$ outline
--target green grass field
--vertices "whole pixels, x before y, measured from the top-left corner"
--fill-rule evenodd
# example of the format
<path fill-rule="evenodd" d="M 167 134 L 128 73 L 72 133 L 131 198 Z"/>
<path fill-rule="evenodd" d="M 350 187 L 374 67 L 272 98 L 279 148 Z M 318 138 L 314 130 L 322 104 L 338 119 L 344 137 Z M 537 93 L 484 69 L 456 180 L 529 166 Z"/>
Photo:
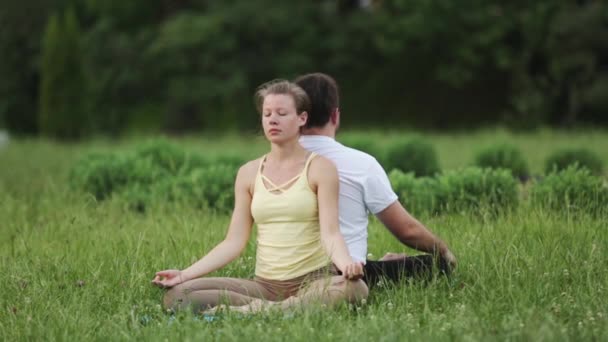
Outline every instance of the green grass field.
<path fill-rule="evenodd" d="M 430 283 L 407 283 L 376 288 L 361 306 L 332 309 L 313 308 L 291 314 L 269 313 L 246 317 L 229 314 L 210 322 L 183 313 L 172 319 L 159 306 L 163 291 L 150 285 L 154 272 L 167 268 L 184 268 L 201 256 L 223 238 L 230 217 L 187 207 L 158 206 L 144 215 L 129 211 L 118 197 L 98 203 L 92 196 L 71 190 L 68 184 L 68 171 L 80 157 L 92 151 L 128 150 L 141 139 L 133 138 L 119 141 L 98 140 L 76 145 L 65 145 L 35 140 L 18 140 L 0 148 L 0 289 L 0 340 L 105 340 L 199 341 L 204 340 L 359 340 L 363 341 L 456 340 L 530 340 L 534 341 L 587 340 L 608 340 L 608 217 L 543 211 L 523 203 L 514 212 L 494 218 L 477 215 L 421 216 L 421 220 L 448 243 L 458 258 L 459 266 L 451 279 L 440 278 Z M 510 141 L 523 151 L 533 173 L 542 173 L 546 156 L 559 147 L 586 147 L 598 153 L 608 165 L 608 133 L 599 131 L 570 133 L 549 131 L 531 134 L 514 134 L 503 131 L 482 131 L 473 133 L 424 135 L 437 147 L 442 169 L 453 169 L 470 164 L 476 151 L 488 144 L 498 141 Z M 228 136 L 224 137 L 191 137 L 174 141 L 185 149 L 211 155 L 227 153 L 253 158 L 265 152 L 268 145 L 259 137 Z M 409 251 L 402 246 L 374 220 L 370 228 L 369 253 L 377 259 L 386 251 Z M 242 256 L 217 274 L 224 276 L 251 277 L 254 270 L 254 240 Z M 374 132 L 370 134 L 383 144 L 398 138 L 403 134 Z"/>

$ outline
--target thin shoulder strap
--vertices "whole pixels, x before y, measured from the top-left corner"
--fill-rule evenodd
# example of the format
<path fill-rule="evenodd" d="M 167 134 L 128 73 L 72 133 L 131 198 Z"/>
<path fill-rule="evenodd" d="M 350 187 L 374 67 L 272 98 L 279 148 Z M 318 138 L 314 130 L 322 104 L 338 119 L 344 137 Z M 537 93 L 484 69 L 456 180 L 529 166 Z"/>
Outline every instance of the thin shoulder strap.
<path fill-rule="evenodd" d="M 308 173 L 308 169 L 311 162 L 317 155 L 315 152 L 311 152 L 306 162 L 303 172 L 304 175 L 307 175 Z"/>
<path fill-rule="evenodd" d="M 258 172 L 257 170 L 258 175 L 261 175 L 262 169 L 267 157 L 267 154 L 266 154 L 264 155 L 263 155 L 260 162 L 258 166 Z"/>

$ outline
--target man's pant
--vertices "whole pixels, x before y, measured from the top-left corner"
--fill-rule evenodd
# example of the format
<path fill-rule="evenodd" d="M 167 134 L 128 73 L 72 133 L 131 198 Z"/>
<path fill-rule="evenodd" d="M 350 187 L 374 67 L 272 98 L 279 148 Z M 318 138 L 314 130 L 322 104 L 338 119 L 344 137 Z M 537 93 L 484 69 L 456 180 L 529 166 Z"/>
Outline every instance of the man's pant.
<path fill-rule="evenodd" d="M 403 279 L 431 280 L 436 273 L 440 274 L 449 275 L 450 271 L 449 266 L 443 258 L 436 258 L 432 255 L 426 254 L 424 255 L 408 256 L 404 259 L 384 261 L 380 261 L 366 260 L 364 280 L 370 288 L 378 285 L 379 281 L 383 279 L 394 282 L 398 282 Z"/>

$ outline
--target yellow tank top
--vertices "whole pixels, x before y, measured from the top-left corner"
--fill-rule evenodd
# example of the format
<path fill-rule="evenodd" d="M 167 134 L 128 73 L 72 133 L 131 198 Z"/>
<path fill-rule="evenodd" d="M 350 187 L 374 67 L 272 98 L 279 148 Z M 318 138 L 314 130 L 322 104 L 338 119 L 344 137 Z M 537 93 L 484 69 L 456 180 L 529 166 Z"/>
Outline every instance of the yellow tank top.
<path fill-rule="evenodd" d="M 276 186 L 267 178 L 263 176 L 261 170 L 266 158 L 261 161 L 256 178 L 251 206 L 251 212 L 257 227 L 256 276 L 274 280 L 289 280 L 306 274 L 319 269 L 329 264 L 329 258 L 321 245 L 317 196 L 310 188 L 307 176 L 309 164 L 316 154 L 311 153 L 302 172 L 292 179 L 283 184 L 290 187 Z M 272 185 L 273 189 L 267 189 L 262 177 L 266 178 L 266 183 Z M 281 192 L 273 193 L 276 189 Z"/>

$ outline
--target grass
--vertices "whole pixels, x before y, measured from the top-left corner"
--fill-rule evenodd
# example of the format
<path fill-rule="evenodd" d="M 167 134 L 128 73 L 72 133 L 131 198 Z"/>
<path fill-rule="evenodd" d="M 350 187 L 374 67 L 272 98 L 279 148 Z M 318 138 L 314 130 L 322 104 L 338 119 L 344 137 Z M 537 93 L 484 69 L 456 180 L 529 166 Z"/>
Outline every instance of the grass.
<path fill-rule="evenodd" d="M 159 306 L 163 291 L 148 284 L 155 271 L 166 268 L 182 268 L 196 260 L 223 238 L 229 217 L 186 207 L 158 206 L 144 215 L 129 211 L 118 197 L 98 204 L 91 196 L 69 190 L 66 179 L 70 166 L 81 156 L 91 150 L 130 149 L 135 141 L 96 141 L 74 146 L 33 140 L 15 142 L 0 151 L 0 264 L 2 271 L 0 301 L 0 340 L 243 340 L 257 338 L 267 340 L 501 340 L 608 340 L 608 218 L 542 211 L 523 204 L 516 211 L 496 218 L 462 214 L 419 218 L 449 244 L 459 259 L 459 266 L 451 280 L 441 278 L 427 284 L 409 283 L 398 286 L 384 285 L 374 290 L 364 305 L 333 309 L 313 308 L 290 315 L 271 313 L 245 318 L 229 314 L 209 323 L 183 313 L 172 319 Z M 544 158 L 554 148 L 571 144 L 584 145 L 599 152 L 608 150 L 608 134 L 599 132 L 584 134 L 545 132 L 521 136 L 503 132 L 498 134 L 521 147 L 534 173 L 542 170 Z M 492 131 L 466 135 L 431 135 L 444 168 L 465 165 L 472 161 L 472 149 L 491 141 Z M 266 151 L 264 140 L 232 136 L 217 139 L 189 138 L 178 141 L 186 148 L 218 154 L 225 150 L 253 157 Z M 377 221 L 371 220 L 369 253 L 376 259 L 387 251 L 411 251 L 403 247 Z M 224 276 L 250 277 L 254 274 L 254 240 L 240 258 L 216 274 Z M 388 134 L 384 141 L 399 137 Z"/>

